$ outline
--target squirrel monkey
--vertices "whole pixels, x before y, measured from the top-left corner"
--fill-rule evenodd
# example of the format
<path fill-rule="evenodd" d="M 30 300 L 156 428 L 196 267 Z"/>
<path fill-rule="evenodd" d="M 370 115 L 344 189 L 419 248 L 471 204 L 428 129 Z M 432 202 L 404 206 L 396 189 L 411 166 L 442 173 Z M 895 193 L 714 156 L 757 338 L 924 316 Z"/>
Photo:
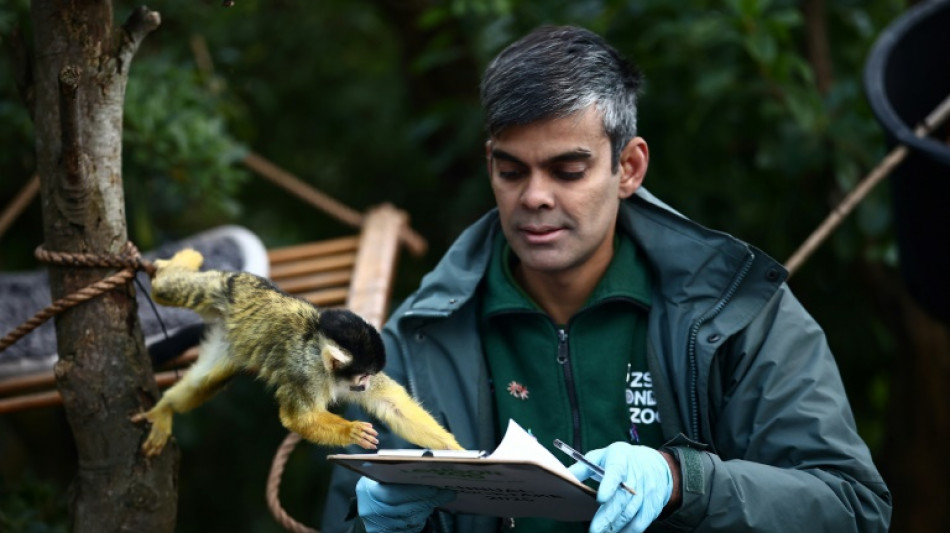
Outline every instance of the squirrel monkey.
<path fill-rule="evenodd" d="M 204 257 L 190 248 L 176 253 L 170 260 L 158 260 L 152 286 L 154 300 L 160 304 L 189 308 L 197 312 L 207 324 L 205 338 L 200 342 L 198 358 L 180 381 L 168 389 L 151 410 L 132 416 L 132 422 L 149 421 L 153 426 L 142 448 L 147 456 L 159 455 L 171 434 L 173 414 L 191 410 L 215 395 L 237 372 L 253 372 L 274 389 L 282 425 L 313 443 L 335 446 L 357 445 L 367 449 L 376 449 L 378 433 L 369 422 L 347 420 L 326 409 L 337 403 L 356 403 L 409 442 L 428 449 L 462 449 L 453 436 L 438 424 L 407 392 L 404 388 L 381 371 L 385 364 L 384 346 L 378 331 L 353 312 L 341 309 L 321 310 L 308 302 L 282 292 L 268 280 L 245 272 L 199 271 Z"/>

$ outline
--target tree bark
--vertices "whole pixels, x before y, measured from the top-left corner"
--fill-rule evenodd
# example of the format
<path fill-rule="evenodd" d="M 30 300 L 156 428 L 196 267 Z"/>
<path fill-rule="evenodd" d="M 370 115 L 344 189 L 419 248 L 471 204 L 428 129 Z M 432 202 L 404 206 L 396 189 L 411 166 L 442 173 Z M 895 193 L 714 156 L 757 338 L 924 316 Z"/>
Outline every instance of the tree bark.
<path fill-rule="evenodd" d="M 127 240 L 127 234 L 121 166 L 123 104 L 130 62 L 141 40 L 161 23 L 158 14 L 139 7 L 121 28 L 114 28 L 111 0 L 32 0 L 31 13 L 34 29 L 34 80 L 37 171 L 41 178 L 44 237 L 46 250 L 70 253 L 118 254 Z M 79 467 L 71 491 L 70 508 L 74 532 L 137 531 L 174 531 L 177 502 L 177 448 L 171 444 L 161 456 L 149 462 L 138 451 L 148 427 L 131 424 L 128 418 L 159 397 L 138 320 L 132 284 L 72 308 L 55 317 L 59 359 L 54 371 L 76 446 Z M 49 267 L 51 297 L 55 300 L 114 273 L 113 269 Z"/>

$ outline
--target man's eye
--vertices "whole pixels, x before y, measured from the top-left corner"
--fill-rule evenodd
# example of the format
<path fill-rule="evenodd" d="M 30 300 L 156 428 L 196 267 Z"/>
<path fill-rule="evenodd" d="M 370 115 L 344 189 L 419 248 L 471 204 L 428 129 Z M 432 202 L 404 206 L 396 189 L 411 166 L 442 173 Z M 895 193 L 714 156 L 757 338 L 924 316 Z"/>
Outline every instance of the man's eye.
<path fill-rule="evenodd" d="M 499 178 L 506 180 L 514 180 L 519 178 L 524 175 L 524 171 L 519 169 L 507 170 L 509 169 L 499 169 L 498 174 Z"/>
<path fill-rule="evenodd" d="M 557 171 L 555 174 L 558 179 L 567 181 L 571 181 L 578 180 L 584 177 L 585 173 L 584 171 Z"/>
<path fill-rule="evenodd" d="M 571 161 L 552 166 L 551 171 L 552 175 L 559 180 L 572 181 L 583 178 L 586 174 L 588 167 L 586 163 L 582 161 Z"/>

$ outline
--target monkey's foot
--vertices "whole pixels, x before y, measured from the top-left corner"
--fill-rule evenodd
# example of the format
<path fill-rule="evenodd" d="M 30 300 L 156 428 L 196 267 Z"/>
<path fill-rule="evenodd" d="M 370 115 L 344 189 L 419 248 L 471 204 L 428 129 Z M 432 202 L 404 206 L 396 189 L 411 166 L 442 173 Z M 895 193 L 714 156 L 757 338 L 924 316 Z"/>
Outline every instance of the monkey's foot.
<path fill-rule="evenodd" d="M 181 269 L 191 271 L 197 271 L 203 263 L 203 256 L 197 251 L 193 249 L 184 249 L 179 251 L 169 260 L 157 260 L 153 262 L 157 270 L 162 270 L 166 268 Z"/>
<path fill-rule="evenodd" d="M 365 449 L 376 449 L 379 441 L 377 440 L 378 433 L 369 422 L 357 421 L 352 421 L 350 424 L 350 435 L 351 443 L 355 444 Z"/>
<path fill-rule="evenodd" d="M 137 423 L 147 419 L 152 424 L 150 432 L 146 440 L 142 446 L 142 451 L 145 456 L 151 457 L 160 454 L 171 435 L 172 425 L 172 412 L 167 409 L 162 409 L 157 407 L 147 412 L 134 415 L 131 419 L 132 423 Z"/>

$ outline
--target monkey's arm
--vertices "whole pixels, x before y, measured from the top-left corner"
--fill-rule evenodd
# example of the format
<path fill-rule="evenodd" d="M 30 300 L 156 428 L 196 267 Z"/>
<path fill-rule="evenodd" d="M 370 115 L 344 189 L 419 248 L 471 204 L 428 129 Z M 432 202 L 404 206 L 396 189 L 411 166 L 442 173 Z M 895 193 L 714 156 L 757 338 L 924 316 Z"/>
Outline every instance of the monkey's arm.
<path fill-rule="evenodd" d="M 204 258 L 200 253 L 192 249 L 185 249 L 178 252 L 169 260 L 155 260 L 156 272 L 152 280 L 152 296 L 156 303 L 163 305 L 188 308 L 198 312 L 205 320 L 220 317 L 223 311 L 215 304 L 228 295 L 228 274 L 217 271 L 198 272 Z"/>
<path fill-rule="evenodd" d="M 423 448 L 432 449 L 450 449 L 459 450 L 463 449 L 452 435 L 441 426 L 416 400 L 412 398 L 402 386 L 384 373 L 381 372 L 371 376 L 369 384 L 365 391 L 353 393 L 347 398 L 362 407 L 370 414 L 384 423 L 395 433 L 406 440 Z"/>
<path fill-rule="evenodd" d="M 317 406 L 307 409 L 291 409 L 281 406 L 280 411 L 280 418 L 283 425 L 289 430 L 297 433 L 307 440 L 317 444 L 332 446 L 344 446 L 355 444 L 366 449 L 375 449 L 378 443 L 376 431 L 370 423 L 361 421 L 349 421 L 335 414 L 325 410 L 322 406 Z"/>

